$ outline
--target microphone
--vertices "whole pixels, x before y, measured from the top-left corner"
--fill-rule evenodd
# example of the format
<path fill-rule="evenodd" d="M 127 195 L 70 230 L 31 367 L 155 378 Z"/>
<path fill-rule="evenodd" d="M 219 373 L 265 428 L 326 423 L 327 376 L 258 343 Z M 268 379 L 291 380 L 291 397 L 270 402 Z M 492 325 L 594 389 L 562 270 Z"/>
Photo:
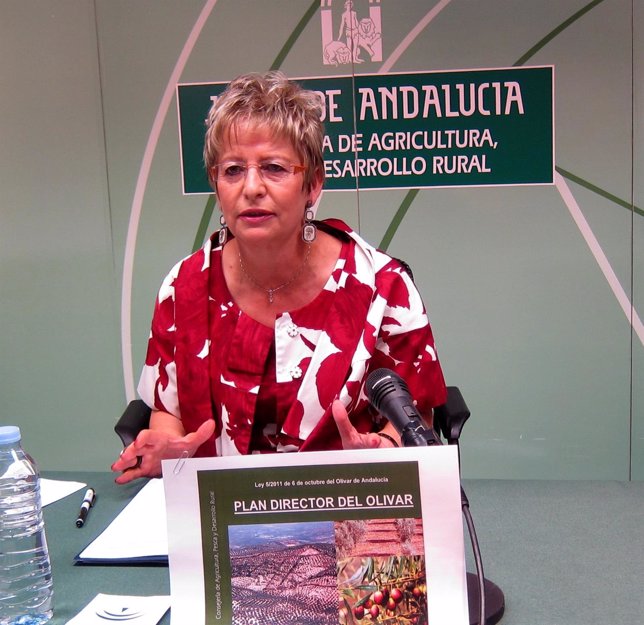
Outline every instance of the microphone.
<path fill-rule="evenodd" d="M 370 402 L 382 415 L 386 417 L 400 435 L 404 446 L 426 446 L 440 443 L 434 432 L 424 427 L 421 416 L 414 405 L 408 386 L 398 374 L 386 368 L 380 368 L 370 373 L 365 384 L 367 397 Z"/>
<path fill-rule="evenodd" d="M 399 375 L 387 368 L 380 368 L 370 373 L 365 383 L 366 394 L 369 401 L 394 427 L 401 436 L 404 446 L 422 446 L 443 444 L 433 428 L 425 428 L 420 415 L 414 405 L 407 385 Z M 470 604 L 470 620 L 476 625 L 484 625 L 497 622 L 504 613 L 505 605 L 503 592 L 496 585 L 485 578 L 480 550 L 466 495 L 461 485 L 461 506 L 471 540 L 476 570 L 476 575 L 467 572 L 467 581 L 468 593 L 474 602 L 478 596 L 478 621 L 473 620 L 472 612 L 474 604 Z M 457 443 L 463 423 L 470 414 L 465 405 L 466 417 L 462 419 L 456 437 L 452 440 Z M 489 615 L 486 607 L 488 593 L 491 600 Z M 476 580 L 470 584 L 472 576 Z"/>

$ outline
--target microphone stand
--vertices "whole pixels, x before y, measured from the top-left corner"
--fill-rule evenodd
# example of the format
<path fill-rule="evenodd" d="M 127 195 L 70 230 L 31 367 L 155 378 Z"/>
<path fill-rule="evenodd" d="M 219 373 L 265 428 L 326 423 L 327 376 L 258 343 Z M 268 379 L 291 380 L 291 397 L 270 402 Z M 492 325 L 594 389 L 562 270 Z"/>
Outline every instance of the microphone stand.
<path fill-rule="evenodd" d="M 426 428 L 414 405 L 406 383 L 394 372 L 388 369 L 376 369 L 370 373 L 366 381 L 367 396 L 372 405 L 387 418 L 398 432 L 405 447 L 442 445 L 441 433 L 449 445 L 457 444 L 460 468 L 460 449 L 458 442 L 462 428 L 470 414 L 458 387 L 447 387 L 447 400 L 445 404 L 434 409 L 434 428 Z M 461 500 L 462 512 L 468 528 L 475 559 L 477 575 L 467 573 L 468 604 L 470 625 L 495 625 L 501 618 L 504 612 L 505 605 L 503 593 L 497 586 L 484 577 L 481 555 L 469 507 L 469 503 L 461 485 Z M 473 597 L 478 599 L 478 620 L 473 607 Z"/>
<path fill-rule="evenodd" d="M 477 536 L 469 506 L 469 501 L 461 485 L 461 503 L 462 511 L 469 533 L 476 569 L 476 575 L 467 572 L 468 605 L 470 620 L 470 625 L 494 625 L 499 622 L 504 613 L 505 603 L 503 592 L 497 585 L 485 578 L 481 554 Z M 448 399 L 446 405 L 435 408 L 434 417 L 434 424 L 450 445 L 457 445 L 460 472 L 460 451 L 459 440 L 462 428 L 470 413 L 460 392 L 457 387 L 448 387 Z M 424 437 L 429 446 L 442 444 L 434 429 L 425 429 Z M 478 604 L 478 619 L 474 608 L 475 600 Z M 403 443 L 407 444 L 404 438 Z"/>
<path fill-rule="evenodd" d="M 488 623 L 488 619 L 486 615 L 486 593 L 485 580 L 481 555 L 477 537 L 473 521 L 469 507 L 469 502 L 463 488 L 461 486 L 461 500 L 462 512 L 467 525 L 475 561 L 476 573 L 476 578 L 478 586 L 478 593 L 479 615 L 478 621 L 474 621 L 475 624 L 484 625 L 492 625 L 492 622 Z M 468 603 L 471 592 L 468 585 Z"/>

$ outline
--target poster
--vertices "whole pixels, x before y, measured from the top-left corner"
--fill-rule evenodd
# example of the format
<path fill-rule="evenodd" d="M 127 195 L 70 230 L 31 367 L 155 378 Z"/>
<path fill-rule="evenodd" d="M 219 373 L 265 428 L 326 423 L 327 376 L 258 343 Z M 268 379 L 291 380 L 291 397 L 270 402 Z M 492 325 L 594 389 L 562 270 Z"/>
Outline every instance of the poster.
<path fill-rule="evenodd" d="M 295 78 L 303 87 L 318 94 L 323 104 L 325 191 L 333 191 L 505 185 L 554 184 L 554 66 L 535 66 L 441 71 Z M 204 121 L 213 102 L 227 86 L 227 82 L 178 84 L 176 92 L 179 126 L 181 163 L 184 194 L 212 194 L 203 163 Z"/>
<path fill-rule="evenodd" d="M 172 622 L 236 625 L 275 623 L 287 625 L 360 625 L 370 623 L 408 623 L 416 625 L 467 623 L 463 538 L 456 450 L 450 447 L 433 448 L 368 450 L 164 461 L 172 603 Z"/>

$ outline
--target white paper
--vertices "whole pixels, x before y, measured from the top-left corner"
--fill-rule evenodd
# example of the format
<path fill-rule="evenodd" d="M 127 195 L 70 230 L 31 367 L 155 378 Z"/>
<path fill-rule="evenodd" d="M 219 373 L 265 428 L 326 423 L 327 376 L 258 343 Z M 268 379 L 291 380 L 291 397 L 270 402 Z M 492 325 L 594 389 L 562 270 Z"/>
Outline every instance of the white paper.
<path fill-rule="evenodd" d="M 79 555 L 80 559 L 106 559 L 121 560 L 168 555 L 168 549 L 165 500 L 162 479 L 152 479 L 144 486 L 106 529 Z"/>
<path fill-rule="evenodd" d="M 69 495 L 85 487 L 87 485 L 81 482 L 56 480 L 41 478 L 40 481 L 41 495 L 42 505 L 45 506 Z M 81 502 L 79 500 L 79 507 Z"/>
<path fill-rule="evenodd" d="M 67 625 L 105 625 L 106 621 L 119 622 L 136 620 L 137 625 L 154 625 L 158 623 L 170 606 L 170 596 L 126 596 L 98 594 L 81 612 L 69 621 Z"/>
<path fill-rule="evenodd" d="M 198 474 L 203 471 L 257 468 L 265 469 L 267 477 L 271 475 L 271 467 L 291 467 L 295 479 L 298 475 L 298 466 L 346 465 L 379 462 L 414 462 L 418 464 L 421 492 L 427 578 L 431 580 L 427 601 L 432 604 L 428 616 L 428 625 L 465 625 L 469 623 L 457 450 L 454 446 L 399 448 L 400 449 L 310 452 L 299 454 L 270 454 L 238 457 L 200 458 L 186 460 L 181 470 L 176 471 L 176 461 L 163 461 L 163 470 L 167 504 L 170 576 L 172 595 L 172 625 L 203 625 L 205 621 L 206 592 L 217 592 L 205 584 L 203 553 L 204 549 L 200 508 Z"/>

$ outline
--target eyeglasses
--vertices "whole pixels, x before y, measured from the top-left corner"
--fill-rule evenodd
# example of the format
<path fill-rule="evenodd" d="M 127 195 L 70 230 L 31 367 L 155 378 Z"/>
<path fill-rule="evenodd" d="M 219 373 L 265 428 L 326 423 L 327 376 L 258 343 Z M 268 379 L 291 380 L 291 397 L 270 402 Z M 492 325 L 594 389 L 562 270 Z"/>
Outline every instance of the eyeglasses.
<path fill-rule="evenodd" d="M 306 167 L 302 165 L 281 162 L 279 161 L 270 161 L 259 163 L 247 163 L 232 161 L 225 161 L 212 167 L 213 178 L 218 181 L 233 184 L 245 180 L 249 169 L 255 167 L 264 181 L 279 183 L 283 182 L 292 175 L 306 171 Z"/>

